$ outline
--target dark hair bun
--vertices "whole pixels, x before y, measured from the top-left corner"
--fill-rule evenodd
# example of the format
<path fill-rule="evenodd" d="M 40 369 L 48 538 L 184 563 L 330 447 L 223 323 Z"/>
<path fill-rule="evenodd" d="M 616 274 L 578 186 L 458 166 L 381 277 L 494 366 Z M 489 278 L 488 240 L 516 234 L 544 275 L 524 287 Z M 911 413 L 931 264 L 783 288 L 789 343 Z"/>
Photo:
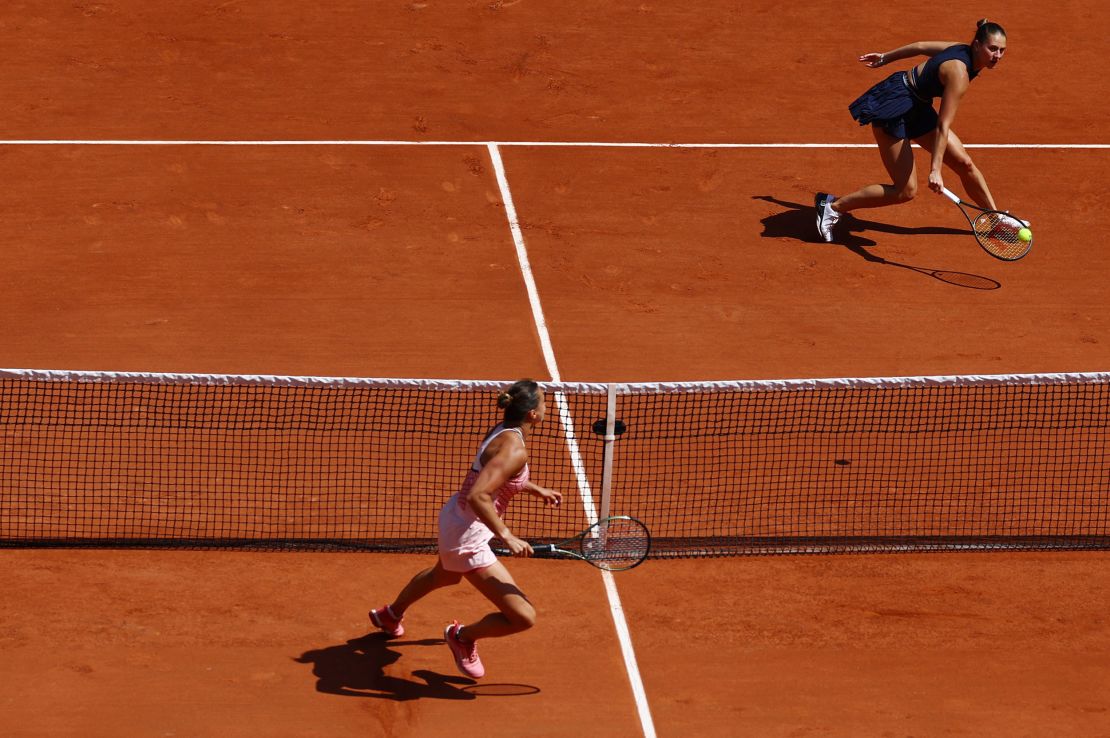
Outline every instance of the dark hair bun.
<path fill-rule="evenodd" d="M 977 23 L 977 30 L 973 39 L 973 43 L 977 42 L 981 44 L 987 42 L 990 36 L 999 35 L 1003 37 L 1007 35 L 1003 27 L 997 23 L 991 21 L 986 18 L 982 18 Z"/>
<path fill-rule="evenodd" d="M 521 379 L 501 391 L 497 396 L 497 406 L 504 410 L 504 422 L 511 425 L 519 425 L 527 416 L 530 411 L 537 408 L 542 400 L 542 391 L 535 381 L 528 379 Z"/>

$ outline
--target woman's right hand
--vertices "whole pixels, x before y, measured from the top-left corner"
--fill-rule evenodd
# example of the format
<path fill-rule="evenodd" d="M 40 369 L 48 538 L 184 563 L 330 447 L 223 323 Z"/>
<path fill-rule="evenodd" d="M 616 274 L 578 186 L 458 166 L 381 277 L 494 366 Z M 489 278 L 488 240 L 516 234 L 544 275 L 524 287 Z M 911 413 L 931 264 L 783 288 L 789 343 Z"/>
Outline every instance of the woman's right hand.
<path fill-rule="evenodd" d="M 928 183 L 929 188 L 934 192 L 940 194 L 944 188 L 944 184 L 942 174 L 940 170 L 931 170 L 929 174 Z"/>
<path fill-rule="evenodd" d="M 514 535 L 508 534 L 501 539 L 510 553 L 515 557 L 530 557 L 534 554 L 531 546 L 528 542 L 518 538 Z"/>
<path fill-rule="evenodd" d="M 885 62 L 884 54 L 876 52 L 871 52 L 860 56 L 858 60 L 859 61 L 872 68 L 877 68 L 883 66 Z"/>

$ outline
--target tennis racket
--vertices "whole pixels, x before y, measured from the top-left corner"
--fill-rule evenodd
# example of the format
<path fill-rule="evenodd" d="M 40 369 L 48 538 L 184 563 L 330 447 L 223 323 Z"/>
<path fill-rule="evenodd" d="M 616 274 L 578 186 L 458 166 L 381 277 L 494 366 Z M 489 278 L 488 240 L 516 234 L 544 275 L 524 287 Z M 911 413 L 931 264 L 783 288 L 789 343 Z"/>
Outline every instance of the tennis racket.
<path fill-rule="evenodd" d="M 556 543 L 546 544 L 532 544 L 534 556 L 541 558 L 572 558 L 585 561 L 600 569 L 611 571 L 620 571 L 634 568 L 644 561 L 650 551 L 651 539 L 648 529 L 640 520 L 626 516 L 617 516 L 600 520 L 576 536 Z M 494 553 L 504 556 L 510 555 L 509 550 L 493 546 Z"/>
<path fill-rule="evenodd" d="M 1003 261 L 1015 261 L 1025 256 L 1032 247 L 1032 238 L 1028 241 L 1022 241 L 1017 234 L 1023 228 L 1027 228 L 1029 223 L 1004 212 L 984 209 L 961 200 L 956 194 L 942 186 L 942 193 L 958 206 L 967 219 L 980 246 L 990 255 Z"/>

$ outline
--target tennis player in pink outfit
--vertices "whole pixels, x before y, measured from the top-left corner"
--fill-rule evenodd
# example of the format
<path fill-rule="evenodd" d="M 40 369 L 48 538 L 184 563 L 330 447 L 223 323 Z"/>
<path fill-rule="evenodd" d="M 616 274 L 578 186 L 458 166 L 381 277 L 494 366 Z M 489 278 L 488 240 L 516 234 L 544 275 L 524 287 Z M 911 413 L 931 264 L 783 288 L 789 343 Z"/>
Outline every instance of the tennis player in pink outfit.
<path fill-rule="evenodd" d="M 501 517 L 514 496 L 524 491 L 555 507 L 561 503 L 561 493 L 530 483 L 526 441 L 531 430 L 543 421 L 546 410 L 544 393 L 533 380 L 520 380 L 498 395 L 497 404 L 505 412 L 503 421 L 488 432 L 459 491 L 446 502 L 439 515 L 439 559 L 434 566 L 415 575 L 393 602 L 368 613 L 374 625 L 393 637 L 404 634 L 403 619 L 408 608 L 434 590 L 459 583 L 464 577 L 498 609 L 465 627 L 455 620 L 446 627 L 444 637 L 462 674 L 477 679 L 485 674 L 475 643 L 482 638 L 507 636 L 533 627 L 537 613 L 504 565 L 496 557 L 488 544 L 493 537 L 500 538 L 513 556 L 529 557 L 533 552 L 529 544 L 513 535 Z"/>

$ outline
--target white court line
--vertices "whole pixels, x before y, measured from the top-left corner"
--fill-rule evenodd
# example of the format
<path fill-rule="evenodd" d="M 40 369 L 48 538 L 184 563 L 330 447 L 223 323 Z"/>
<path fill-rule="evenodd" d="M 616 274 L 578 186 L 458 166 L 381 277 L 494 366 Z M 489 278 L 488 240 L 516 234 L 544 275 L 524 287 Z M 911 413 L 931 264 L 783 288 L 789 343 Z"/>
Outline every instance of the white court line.
<path fill-rule="evenodd" d="M 548 370 L 554 382 L 561 381 L 546 323 L 504 167 L 497 143 L 488 143 L 488 150 L 500 190 L 509 224 Z M 601 571 L 613 621 L 645 738 L 655 738 L 656 734 L 623 609 L 612 572 Z M 587 517 L 592 525 L 597 516 L 582 462 L 568 409 L 562 397 L 557 395 L 556 399 L 564 426 L 568 431 L 568 450 L 575 468 Z"/>
<path fill-rule="evenodd" d="M 553 381 L 562 382 L 527 251 L 498 148 L 494 143 L 487 145 L 501 193 L 523 280 L 525 284 L 546 365 Z M 593 494 L 574 430 L 573 419 L 563 392 L 555 392 L 554 401 L 563 427 L 566 432 L 568 451 L 575 474 L 588 525 L 596 524 L 598 517 Z"/>
<path fill-rule="evenodd" d="M 251 146 L 432 146 L 461 147 L 472 146 L 515 147 L 661 148 L 698 149 L 835 149 L 875 148 L 875 143 L 714 143 L 618 142 L 486 141 L 418 141 L 396 140 L 204 140 L 68 139 L 0 139 L 0 146 Z M 965 143 L 965 148 L 982 149 L 1067 150 L 1110 150 L 1110 144 L 1013 144 Z"/>

